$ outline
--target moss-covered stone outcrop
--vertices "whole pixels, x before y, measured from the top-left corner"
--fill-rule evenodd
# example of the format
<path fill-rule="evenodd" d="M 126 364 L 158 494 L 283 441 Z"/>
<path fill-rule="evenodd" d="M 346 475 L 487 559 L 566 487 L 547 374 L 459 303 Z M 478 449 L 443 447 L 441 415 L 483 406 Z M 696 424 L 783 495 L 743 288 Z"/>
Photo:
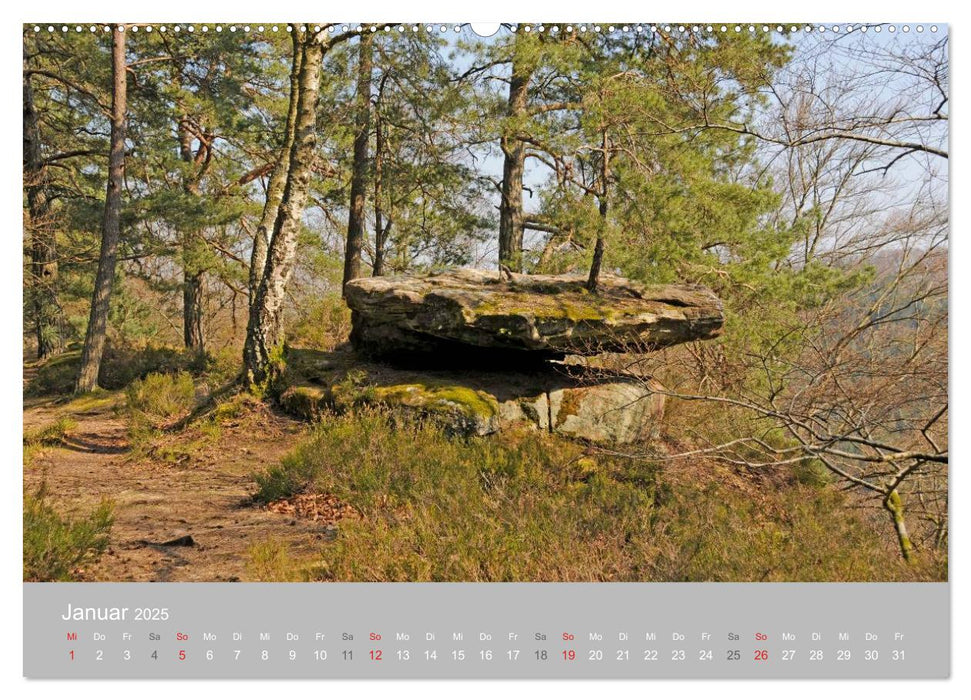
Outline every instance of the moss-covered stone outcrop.
<path fill-rule="evenodd" d="M 318 420 L 330 412 L 342 413 L 356 406 L 381 406 L 438 422 L 450 433 L 465 436 L 483 436 L 503 430 L 538 430 L 605 444 L 623 444 L 648 439 L 656 432 L 664 407 L 664 396 L 655 380 L 622 374 L 594 373 L 551 363 L 526 371 L 455 370 L 408 369 L 385 365 L 359 357 L 346 349 L 331 353 L 292 349 L 287 352 L 286 369 L 278 389 L 279 404 L 289 413 L 310 420 Z"/>
<path fill-rule="evenodd" d="M 505 275 L 479 270 L 462 269 L 433 275 L 360 278 L 346 286 L 347 303 L 352 310 L 353 331 L 350 339 L 357 349 L 372 356 L 392 359 L 422 354 L 455 362 L 505 362 L 510 354 L 545 359 L 561 359 L 566 355 L 595 355 L 607 352 L 648 351 L 687 341 L 711 338 L 719 334 L 724 320 L 720 300 L 707 288 L 687 285 L 645 285 L 605 274 L 595 295 L 586 290 L 584 275 Z"/>
<path fill-rule="evenodd" d="M 312 419 L 360 405 L 378 405 L 439 421 L 453 434 L 485 435 L 502 430 L 541 430 L 612 446 L 650 439 L 656 435 L 664 407 L 664 389 L 650 377 L 588 369 L 561 362 L 569 355 L 592 356 L 610 352 L 641 353 L 687 341 L 711 338 L 722 332 L 722 304 L 708 288 L 686 285 L 644 285 L 611 275 L 602 275 L 597 294 L 587 291 L 585 275 L 522 275 L 463 269 L 423 276 L 408 275 L 354 279 L 345 286 L 346 300 L 352 312 L 351 346 L 332 353 L 290 350 L 277 394 L 285 410 Z"/>

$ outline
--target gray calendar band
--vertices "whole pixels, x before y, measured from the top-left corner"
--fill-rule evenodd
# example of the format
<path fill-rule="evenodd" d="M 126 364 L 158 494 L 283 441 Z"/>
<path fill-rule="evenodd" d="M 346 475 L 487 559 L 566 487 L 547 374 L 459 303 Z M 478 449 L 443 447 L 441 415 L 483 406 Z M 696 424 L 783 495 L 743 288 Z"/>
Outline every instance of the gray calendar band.
<path fill-rule="evenodd" d="M 483 584 L 362 584 L 126 583 L 64 584 L 24 583 L 24 675 L 31 678 L 944 678 L 950 670 L 950 604 L 948 583 L 799 583 L 557 584 L 535 583 Z M 76 615 L 124 616 L 123 620 L 64 620 L 69 604 Z"/>

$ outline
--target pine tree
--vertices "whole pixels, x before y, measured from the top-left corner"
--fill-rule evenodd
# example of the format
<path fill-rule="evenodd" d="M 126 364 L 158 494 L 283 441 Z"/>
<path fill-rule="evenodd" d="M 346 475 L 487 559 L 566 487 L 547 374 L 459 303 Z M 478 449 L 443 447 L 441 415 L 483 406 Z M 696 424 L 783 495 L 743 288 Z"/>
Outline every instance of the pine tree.
<path fill-rule="evenodd" d="M 208 295 L 214 293 L 213 285 L 220 282 L 234 293 L 246 284 L 248 269 L 243 254 L 244 223 L 253 209 L 246 189 L 268 169 L 262 157 L 269 149 L 263 135 L 264 119 L 253 100 L 262 76 L 276 59 L 272 43 L 218 33 L 185 34 L 172 38 L 159 33 L 138 37 L 130 70 L 135 77 L 131 98 L 133 118 L 129 129 L 139 146 L 131 156 L 129 184 L 139 195 L 137 214 L 145 251 L 161 255 L 170 250 L 178 275 L 171 283 L 181 292 L 183 341 L 186 348 L 200 355 L 205 354 L 205 320 Z"/>
<path fill-rule="evenodd" d="M 373 61 L 373 41 L 371 33 L 362 35 L 358 43 L 358 55 L 356 97 L 356 112 L 350 201 L 342 283 L 342 290 L 348 282 L 361 276 L 361 256 L 365 235 L 365 191 L 368 179 L 371 112 L 371 96 Z"/>
<path fill-rule="evenodd" d="M 32 301 L 38 358 L 43 359 L 55 354 L 62 345 L 60 310 L 58 299 L 58 268 L 55 231 L 51 202 L 49 169 L 42 153 L 41 137 L 38 116 L 34 101 L 25 45 L 24 73 L 23 82 L 23 167 L 27 204 L 24 228 L 29 232 L 31 265 L 28 290 Z"/>
<path fill-rule="evenodd" d="M 494 224 L 485 207 L 485 183 L 468 161 L 469 124 L 474 122 L 474 93 L 456 75 L 443 52 L 446 45 L 442 38 L 424 33 L 402 37 L 380 33 L 374 36 L 374 65 L 372 83 L 373 156 L 368 170 L 373 202 L 371 220 L 374 233 L 370 247 L 365 239 L 364 260 L 370 257 L 373 275 L 474 263 L 478 245 L 488 237 Z"/>
<path fill-rule="evenodd" d="M 79 253 L 79 238 L 91 237 L 90 245 L 96 246 L 95 235 L 99 235 L 103 210 L 93 204 L 103 196 L 108 138 L 89 124 L 110 118 L 110 40 L 102 36 L 63 37 L 58 33 L 36 33 L 25 27 L 23 55 L 23 136 L 25 258 L 25 321 L 30 324 L 40 359 L 52 355 L 74 338 L 76 326 L 83 327 L 89 308 L 77 308 L 90 302 L 90 286 L 84 281 L 94 274 L 90 267 L 97 260 Z M 73 290 L 86 288 L 87 299 L 83 303 Z"/>
<path fill-rule="evenodd" d="M 125 152 L 127 96 L 127 65 L 125 51 L 125 25 L 114 25 L 112 29 L 112 91 L 108 177 L 99 261 L 91 305 L 91 309 L 76 388 L 77 393 L 92 391 L 96 388 L 105 345 L 108 316 L 120 238 L 120 221 L 125 160 Z"/>

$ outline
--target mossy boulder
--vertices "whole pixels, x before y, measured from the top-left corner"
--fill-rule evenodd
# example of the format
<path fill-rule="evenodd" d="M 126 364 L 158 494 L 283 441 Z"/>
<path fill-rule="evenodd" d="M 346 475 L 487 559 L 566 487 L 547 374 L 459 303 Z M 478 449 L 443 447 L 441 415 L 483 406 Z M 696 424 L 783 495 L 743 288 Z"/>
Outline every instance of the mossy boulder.
<path fill-rule="evenodd" d="M 643 285 L 620 277 L 603 275 L 597 294 L 588 293 L 581 275 L 506 275 L 480 270 L 462 269 L 433 275 L 376 277 L 353 280 L 346 287 L 346 300 L 353 313 L 351 341 L 359 351 L 385 359 L 414 358 L 417 354 L 454 364 L 507 363 L 511 356 L 561 360 L 566 355 L 595 355 L 607 352 L 644 352 L 684 342 L 712 338 L 720 333 L 723 321 L 722 304 L 708 288 L 688 285 Z"/>
<path fill-rule="evenodd" d="M 665 403 L 663 388 L 655 379 L 617 376 L 603 382 L 552 391 L 549 395 L 551 423 L 551 432 L 602 444 L 624 444 L 657 439 Z"/>
<path fill-rule="evenodd" d="M 279 405 L 288 413 L 309 420 L 318 420 L 328 412 L 344 412 L 356 406 L 382 406 L 438 421 L 451 433 L 470 436 L 490 434 L 499 430 L 500 403 L 492 396 L 484 391 L 464 385 L 454 377 L 416 372 L 404 372 L 369 362 L 344 349 L 329 353 L 308 350 L 288 350 L 286 357 L 286 368 L 276 387 Z"/>
<path fill-rule="evenodd" d="M 458 385 L 426 383 L 401 384 L 374 388 L 369 402 L 400 410 L 405 410 L 436 421 L 445 426 L 447 432 L 460 435 L 481 436 L 497 432 L 499 428 L 499 405 L 496 398 L 485 392 Z"/>
<path fill-rule="evenodd" d="M 436 421 L 453 435 L 482 436 L 505 430 L 539 430 L 611 446 L 652 439 L 656 435 L 664 409 L 663 388 L 653 379 L 618 373 L 591 371 L 549 363 L 530 371 L 514 371 L 401 369 L 373 362 L 346 350 L 332 353 L 290 350 L 284 379 L 290 385 L 280 387 L 279 402 L 283 410 L 308 420 L 319 420 L 329 411 L 341 413 L 357 406 L 382 406 Z"/>
<path fill-rule="evenodd" d="M 334 408 L 333 398 L 328 388 L 315 385 L 295 385 L 286 388 L 280 395 L 279 400 L 280 405 L 287 413 L 306 420 L 318 420 L 326 411 Z"/>
<path fill-rule="evenodd" d="M 281 394 L 279 400 L 281 407 L 290 414 L 309 420 L 320 420 L 327 411 L 343 412 L 355 406 L 369 405 L 380 406 L 413 414 L 439 423 L 451 434 L 467 436 L 483 436 L 499 431 L 500 407 L 495 398 L 484 392 L 457 385 L 431 385 L 423 383 L 405 383 L 374 387 L 362 387 L 357 390 L 338 385 L 327 387 L 305 384 L 288 387 Z"/>

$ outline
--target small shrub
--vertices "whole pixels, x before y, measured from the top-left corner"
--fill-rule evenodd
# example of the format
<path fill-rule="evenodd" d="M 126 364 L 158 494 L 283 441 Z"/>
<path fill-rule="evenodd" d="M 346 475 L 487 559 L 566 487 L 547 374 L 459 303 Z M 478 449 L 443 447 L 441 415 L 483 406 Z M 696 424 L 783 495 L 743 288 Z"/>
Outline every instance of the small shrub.
<path fill-rule="evenodd" d="M 605 580 L 623 577 L 623 542 L 639 537 L 652 503 L 651 489 L 615 479 L 619 463 L 607 461 L 593 475 L 570 466 L 581 456 L 582 446 L 536 433 L 515 438 L 466 440 L 448 437 L 435 425 L 369 408 L 324 420 L 309 439 L 275 466 L 257 475 L 258 500 L 268 501 L 306 491 L 331 493 L 361 512 L 362 520 L 341 521 L 338 539 L 325 550 L 318 577 L 339 580 Z"/>
<path fill-rule="evenodd" d="M 254 581 L 269 582 L 306 582 L 310 580 L 310 570 L 303 564 L 295 559 L 291 554 L 287 544 L 275 539 L 268 539 L 251 544 L 247 552 L 249 560 L 247 567 L 249 578 Z"/>
<path fill-rule="evenodd" d="M 107 389 L 120 389 L 126 387 L 135 380 L 145 378 L 151 374 L 201 373 L 206 367 L 206 357 L 182 348 L 149 346 L 139 350 L 127 348 L 111 348 L 102 364 L 99 380 L 99 385 Z"/>
<path fill-rule="evenodd" d="M 34 465 L 34 460 L 42 450 L 42 448 L 36 445 L 32 445 L 25 442 L 23 446 L 23 468 L 25 472 Z"/>
<path fill-rule="evenodd" d="M 657 524 L 668 536 L 651 568 L 657 580 L 688 581 L 857 581 L 946 580 L 946 564 L 930 556 L 911 568 L 902 560 L 881 513 L 862 509 L 839 490 L 799 484 L 792 485 L 762 500 L 756 500 L 713 483 L 703 487 L 675 489 Z"/>
<path fill-rule="evenodd" d="M 173 419 L 187 413 L 195 405 L 195 387 L 191 376 L 183 371 L 173 375 L 151 373 L 143 379 L 136 380 L 129 385 L 126 391 L 128 414 L 128 432 L 130 447 L 130 454 L 135 457 L 143 456 L 151 450 L 162 426 Z"/>
<path fill-rule="evenodd" d="M 207 357 L 204 366 L 204 375 L 209 384 L 214 387 L 223 386 L 235 380 L 240 372 L 240 354 L 237 347 L 226 347 Z"/>
<path fill-rule="evenodd" d="M 155 419 L 167 420 L 188 412 L 195 404 L 195 389 L 192 377 L 186 371 L 173 374 L 151 373 L 144 378 L 133 381 L 126 390 L 129 410 L 140 413 Z"/>
<path fill-rule="evenodd" d="M 291 496 L 301 492 L 310 486 L 318 469 L 312 464 L 301 458 L 300 454 L 292 454 L 285 457 L 280 465 L 272 467 L 254 476 L 258 489 L 254 496 L 254 500 L 261 503 L 266 503 Z"/>
<path fill-rule="evenodd" d="M 69 417 L 61 417 L 54 422 L 41 428 L 36 429 L 25 433 L 23 439 L 24 445 L 29 447 L 50 446 L 61 444 L 64 438 L 69 432 L 77 427 L 77 422 Z"/>
<path fill-rule="evenodd" d="M 74 520 L 63 518 L 47 501 L 46 489 L 42 486 L 35 493 L 24 493 L 23 534 L 23 581 L 63 581 L 76 580 L 79 567 L 97 559 L 107 547 L 111 527 L 113 523 L 113 505 L 108 501 L 103 501 L 90 516 Z"/>
<path fill-rule="evenodd" d="M 51 358 L 38 367 L 36 375 L 25 388 L 24 393 L 29 396 L 40 396 L 62 394 L 67 394 L 73 391 L 80 367 L 81 353 L 79 349 L 62 353 Z"/>
<path fill-rule="evenodd" d="M 791 470 L 793 476 L 797 482 L 806 486 L 821 488 L 829 484 L 833 483 L 834 479 L 832 474 L 821 461 L 813 459 L 793 464 Z"/>
<path fill-rule="evenodd" d="M 134 380 L 143 378 L 152 373 L 170 374 L 186 371 L 199 374 L 211 368 L 215 371 L 226 371 L 222 360 L 215 361 L 183 349 L 151 346 L 139 349 L 120 347 L 110 343 L 106 347 L 99 374 L 98 385 L 107 390 L 118 390 L 126 387 Z M 60 354 L 40 365 L 35 376 L 25 390 L 26 395 L 37 396 L 69 394 L 73 392 L 81 361 L 81 349 L 77 348 Z"/>
<path fill-rule="evenodd" d="M 225 421 L 236 419 L 245 414 L 252 399 L 245 394 L 240 393 L 233 396 L 227 400 L 220 402 L 212 412 L 211 417 L 212 421 L 218 424 Z"/>
<path fill-rule="evenodd" d="M 351 328 L 351 313 L 344 300 L 338 293 L 321 296 L 315 303 L 288 332 L 289 342 L 297 346 L 323 350 L 331 350 L 348 339 Z"/>
<path fill-rule="evenodd" d="M 128 419 L 129 457 L 134 458 L 144 457 L 152 451 L 155 440 L 160 434 L 153 421 L 145 414 L 135 411 L 130 411 Z"/>

